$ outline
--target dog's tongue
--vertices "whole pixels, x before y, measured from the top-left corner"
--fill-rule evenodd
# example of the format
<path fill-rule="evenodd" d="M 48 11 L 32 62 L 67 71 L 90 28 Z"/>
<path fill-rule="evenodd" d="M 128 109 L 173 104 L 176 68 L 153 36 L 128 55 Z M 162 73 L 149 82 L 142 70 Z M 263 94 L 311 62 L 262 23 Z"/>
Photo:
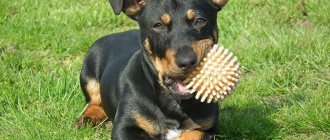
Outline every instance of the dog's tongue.
<path fill-rule="evenodd" d="M 188 93 L 189 91 L 186 87 L 186 85 L 182 82 L 184 81 L 178 80 L 176 82 L 177 90 L 182 93 Z"/>

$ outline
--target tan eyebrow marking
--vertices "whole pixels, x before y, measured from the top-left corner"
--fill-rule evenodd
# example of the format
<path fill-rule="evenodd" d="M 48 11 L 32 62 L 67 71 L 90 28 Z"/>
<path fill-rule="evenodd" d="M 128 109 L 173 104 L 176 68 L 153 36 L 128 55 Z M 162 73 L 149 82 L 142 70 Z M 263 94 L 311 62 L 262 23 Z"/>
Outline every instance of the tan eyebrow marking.
<path fill-rule="evenodd" d="M 188 19 L 189 20 L 195 19 L 194 18 L 196 15 L 196 11 L 191 9 L 189 9 L 186 14 L 186 15 Z"/>
<path fill-rule="evenodd" d="M 170 15 L 166 13 L 161 16 L 161 20 L 162 20 L 164 24 L 168 25 L 170 23 L 171 19 Z"/>

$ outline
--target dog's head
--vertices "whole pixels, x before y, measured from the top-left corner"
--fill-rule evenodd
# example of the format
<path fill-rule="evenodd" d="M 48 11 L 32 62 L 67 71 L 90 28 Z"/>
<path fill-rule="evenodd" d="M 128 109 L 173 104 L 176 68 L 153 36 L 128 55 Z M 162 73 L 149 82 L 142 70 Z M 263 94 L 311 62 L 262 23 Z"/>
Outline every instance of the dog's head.
<path fill-rule="evenodd" d="M 160 84 L 166 89 L 167 89 L 183 98 L 187 98 L 191 95 L 187 93 L 183 80 L 188 72 L 198 64 L 209 49 L 216 43 L 218 38 L 217 19 L 217 12 L 221 10 L 229 0 L 110 0 L 111 6 L 116 14 L 123 12 L 132 19 L 137 21 L 141 31 L 140 37 L 144 52 L 147 54 L 154 66 L 158 74 Z"/>

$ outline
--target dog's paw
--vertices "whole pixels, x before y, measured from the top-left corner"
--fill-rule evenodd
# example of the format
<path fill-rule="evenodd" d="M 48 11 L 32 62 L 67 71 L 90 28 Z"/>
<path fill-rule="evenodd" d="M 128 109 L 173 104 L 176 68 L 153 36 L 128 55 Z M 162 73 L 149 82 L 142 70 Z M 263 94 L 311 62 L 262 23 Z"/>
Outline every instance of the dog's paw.
<path fill-rule="evenodd" d="M 81 117 L 78 118 L 75 122 L 76 125 L 81 126 L 90 125 L 95 126 L 103 122 L 107 119 L 106 113 L 104 111 L 100 106 L 90 105 L 89 105 Z"/>
<path fill-rule="evenodd" d="M 180 136 L 182 132 L 181 130 L 168 130 L 168 131 L 165 137 L 166 140 L 175 140 L 180 137 Z"/>
<path fill-rule="evenodd" d="M 101 123 L 103 121 L 95 118 L 96 117 L 90 116 L 83 116 L 79 118 L 75 121 L 75 125 L 80 126 L 87 126 L 85 125 L 95 126 Z"/>
<path fill-rule="evenodd" d="M 211 137 L 213 136 L 209 135 L 208 134 L 198 130 L 189 130 L 191 131 L 186 131 L 182 132 L 180 136 L 172 140 L 210 140 L 213 138 Z"/>

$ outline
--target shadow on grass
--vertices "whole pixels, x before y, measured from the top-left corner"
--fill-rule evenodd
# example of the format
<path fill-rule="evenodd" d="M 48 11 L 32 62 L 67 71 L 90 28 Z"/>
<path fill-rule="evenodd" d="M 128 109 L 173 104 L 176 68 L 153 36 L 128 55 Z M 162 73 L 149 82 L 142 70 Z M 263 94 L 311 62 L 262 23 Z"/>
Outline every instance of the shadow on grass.
<path fill-rule="evenodd" d="M 257 108 L 247 108 L 243 109 L 232 107 L 227 107 L 223 109 L 222 108 L 220 115 L 220 134 L 218 137 L 221 139 L 263 139 L 272 138 L 272 133 L 273 135 L 278 127 L 276 123 L 266 118 L 270 114 L 266 112 L 261 108 L 255 107 Z"/>
<path fill-rule="evenodd" d="M 249 103 L 246 107 L 226 106 L 220 110 L 220 116 L 219 120 L 220 124 L 220 133 L 217 139 L 269 139 L 278 137 L 277 134 L 279 131 L 280 126 L 276 122 L 271 119 L 272 114 L 281 106 L 285 104 L 287 105 L 291 103 L 283 103 L 286 101 L 281 101 L 277 103 L 268 97 L 266 97 L 261 103 L 257 101 Z"/>

